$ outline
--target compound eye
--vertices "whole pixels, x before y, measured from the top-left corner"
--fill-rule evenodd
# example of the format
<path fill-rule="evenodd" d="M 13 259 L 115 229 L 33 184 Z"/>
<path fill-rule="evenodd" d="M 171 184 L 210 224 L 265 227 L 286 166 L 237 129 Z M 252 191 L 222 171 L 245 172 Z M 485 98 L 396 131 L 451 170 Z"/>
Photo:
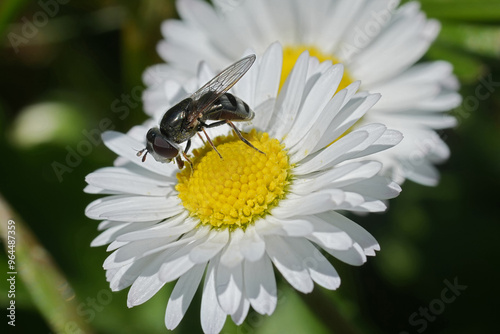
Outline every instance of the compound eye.
<path fill-rule="evenodd" d="M 174 159 L 178 154 L 179 153 L 177 148 L 173 147 L 170 143 L 161 137 L 157 136 L 156 135 L 152 143 L 153 148 L 156 153 L 161 156 L 167 159 Z"/>

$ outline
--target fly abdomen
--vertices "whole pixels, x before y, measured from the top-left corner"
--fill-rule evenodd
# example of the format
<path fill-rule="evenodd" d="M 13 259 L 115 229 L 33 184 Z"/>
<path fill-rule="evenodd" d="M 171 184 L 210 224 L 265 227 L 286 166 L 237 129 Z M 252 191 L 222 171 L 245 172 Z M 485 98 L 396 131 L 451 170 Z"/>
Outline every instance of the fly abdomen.
<path fill-rule="evenodd" d="M 237 97 L 229 93 L 225 93 L 219 97 L 219 99 L 215 102 L 213 107 L 210 111 L 206 112 L 203 118 L 206 120 L 220 120 L 243 121 L 248 121 L 253 119 L 254 113 L 252 109 L 244 101 Z"/>

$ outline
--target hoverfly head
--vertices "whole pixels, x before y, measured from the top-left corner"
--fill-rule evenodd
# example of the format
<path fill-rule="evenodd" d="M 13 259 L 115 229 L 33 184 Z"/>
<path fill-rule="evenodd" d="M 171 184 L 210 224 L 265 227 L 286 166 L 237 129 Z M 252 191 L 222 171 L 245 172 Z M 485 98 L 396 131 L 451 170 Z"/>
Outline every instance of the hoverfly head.
<path fill-rule="evenodd" d="M 146 148 L 138 152 L 136 156 L 141 156 L 144 151 L 146 151 L 143 156 L 142 161 L 144 162 L 148 153 L 153 156 L 156 161 L 165 163 L 166 162 L 170 162 L 179 155 L 179 149 L 167 140 L 167 139 L 160 131 L 157 127 L 156 127 L 149 130 L 146 136 L 147 141 Z"/>

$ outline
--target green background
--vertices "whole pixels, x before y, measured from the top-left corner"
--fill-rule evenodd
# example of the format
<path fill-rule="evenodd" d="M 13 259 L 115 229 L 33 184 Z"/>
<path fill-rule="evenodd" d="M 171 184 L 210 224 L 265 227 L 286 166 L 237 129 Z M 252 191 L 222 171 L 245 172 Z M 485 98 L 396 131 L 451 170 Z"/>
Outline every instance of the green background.
<path fill-rule="evenodd" d="M 89 333 L 165 333 L 164 315 L 170 284 L 148 302 L 131 310 L 126 307 L 127 290 L 115 293 L 110 292 L 101 266 L 107 255 L 104 247 L 90 249 L 89 244 L 97 234 L 97 222 L 84 217 L 84 208 L 96 197 L 83 193 L 85 175 L 98 168 L 110 165 L 116 156 L 101 144 L 81 146 L 87 139 L 85 133 L 94 135 L 104 128 L 113 128 L 123 132 L 146 119 L 139 100 L 131 96 L 142 89 L 141 74 L 147 66 L 160 62 L 155 50 L 160 34 L 160 21 L 177 15 L 172 1 L 74 0 L 60 6 L 56 14 L 27 41 L 12 40 L 12 32 L 21 34 L 25 20 L 32 21 L 41 8 L 37 1 L 3 0 L 0 4 L 0 143 L 1 160 L 0 193 L 17 214 L 2 211 L 0 224 L 5 228 L 8 218 L 14 217 L 18 233 L 16 297 L 16 328 L 8 327 L 8 333 L 78 333 L 77 328 Z M 363 267 L 352 267 L 332 259 L 343 280 L 338 291 L 327 291 L 317 286 L 311 295 L 303 295 L 293 290 L 279 278 L 279 303 L 274 315 L 267 317 L 251 312 L 243 325 L 237 328 L 229 319 L 222 333 L 490 333 L 498 331 L 498 265 L 500 162 L 500 0 L 426 0 L 421 3 L 428 16 L 442 20 L 442 33 L 423 60 L 444 59 L 452 63 L 461 82 L 464 104 L 452 112 L 460 122 L 456 129 L 439 132 L 453 151 L 450 160 L 439 167 L 443 177 L 438 187 L 430 188 L 406 182 L 401 195 L 391 202 L 388 213 L 354 218 L 379 240 L 382 250 Z M 438 306 L 446 280 L 468 287 L 433 318 L 429 318 L 424 331 L 422 321 L 411 324 L 408 318 L 421 307 Z M 199 333 L 199 293 L 176 333 Z M 3 246 L 0 255 L 2 272 L 0 302 L 5 315 L 8 304 L 7 255 Z M 43 137 L 33 138 L 25 127 L 43 124 L 53 116 L 56 126 Z M 67 158 L 74 166 L 58 177 L 54 171 L 54 162 L 68 166 Z M 486 97 L 484 80 L 498 83 Z M 79 149 L 87 152 L 79 159 L 68 156 L 70 151 Z"/>

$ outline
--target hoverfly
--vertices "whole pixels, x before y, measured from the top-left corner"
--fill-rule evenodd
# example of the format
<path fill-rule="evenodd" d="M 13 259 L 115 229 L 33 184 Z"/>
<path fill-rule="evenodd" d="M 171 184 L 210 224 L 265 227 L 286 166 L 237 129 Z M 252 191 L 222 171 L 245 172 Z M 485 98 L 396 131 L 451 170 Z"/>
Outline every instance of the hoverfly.
<path fill-rule="evenodd" d="M 256 59 L 256 55 L 250 55 L 238 61 L 226 68 L 189 97 L 181 101 L 166 112 L 160 122 L 160 126 L 149 129 L 146 136 L 147 141 L 146 148 L 138 152 L 136 156 L 141 156 L 145 152 L 142 158 L 143 163 L 148 153 L 158 162 L 171 162 L 174 158 L 181 170 L 184 165 L 180 155 L 193 166 L 186 154 L 191 145 L 191 139 L 196 133 L 203 140 L 199 132 L 203 132 L 211 146 L 218 154 L 222 158 L 204 128 L 211 128 L 226 124 L 230 125 L 234 131 L 243 142 L 259 152 L 263 153 L 243 137 L 232 121 L 250 121 L 256 116 L 246 103 L 237 97 L 227 92 L 230 88 L 234 86 L 250 68 Z M 185 151 L 179 145 L 187 140 Z M 217 121 L 208 125 L 205 121 Z"/>

